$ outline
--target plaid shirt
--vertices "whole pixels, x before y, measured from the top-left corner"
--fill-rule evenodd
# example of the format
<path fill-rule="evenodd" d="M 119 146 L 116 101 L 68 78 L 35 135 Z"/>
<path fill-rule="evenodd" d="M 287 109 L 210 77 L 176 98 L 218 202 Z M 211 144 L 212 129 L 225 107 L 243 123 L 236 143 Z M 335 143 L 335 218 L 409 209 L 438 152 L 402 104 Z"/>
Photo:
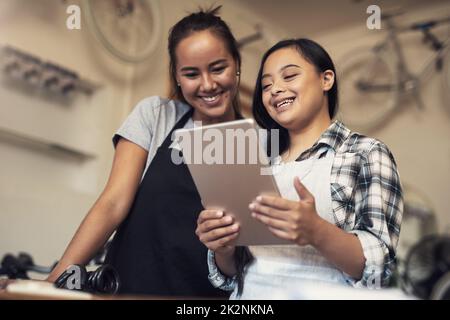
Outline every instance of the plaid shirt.
<path fill-rule="evenodd" d="M 335 224 L 339 227 L 358 236 L 361 243 L 366 261 L 362 279 L 352 283 L 357 286 L 369 286 L 386 285 L 395 267 L 395 255 L 399 236 L 403 210 L 403 200 L 401 184 L 394 157 L 385 144 L 375 139 L 352 132 L 339 121 L 334 121 L 313 146 L 301 154 L 297 162 L 315 156 L 319 158 L 325 155 L 330 146 L 335 152 L 335 156 L 331 171 L 331 190 L 332 204 Z"/>
<path fill-rule="evenodd" d="M 403 200 L 401 184 L 395 161 L 393 156 L 385 144 L 375 139 L 352 132 L 339 121 L 334 121 L 313 146 L 302 153 L 296 161 L 300 161 L 314 157 L 319 158 L 324 157 L 330 147 L 334 150 L 335 156 L 331 171 L 331 189 L 332 205 L 335 224 L 344 230 L 357 236 L 361 243 L 366 261 L 362 278 L 357 281 L 348 277 L 346 278 L 355 286 L 379 287 L 387 285 L 395 266 L 395 254 L 399 236 L 403 210 Z"/>

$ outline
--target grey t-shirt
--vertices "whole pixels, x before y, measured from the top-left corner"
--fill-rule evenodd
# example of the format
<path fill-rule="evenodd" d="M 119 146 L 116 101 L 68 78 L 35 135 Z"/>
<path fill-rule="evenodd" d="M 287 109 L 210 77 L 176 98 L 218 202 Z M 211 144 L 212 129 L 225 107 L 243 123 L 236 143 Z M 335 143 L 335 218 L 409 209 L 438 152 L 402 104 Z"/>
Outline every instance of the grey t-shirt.
<path fill-rule="evenodd" d="M 140 146 L 148 151 L 148 156 L 145 169 L 142 176 L 144 176 L 159 147 L 170 132 L 183 115 L 187 113 L 191 107 L 181 102 L 162 98 L 158 96 L 153 96 L 144 99 L 139 102 L 115 134 L 112 139 L 115 148 L 121 136 L 122 137 Z M 191 117 L 184 127 L 187 128 L 192 128 L 194 124 Z"/>

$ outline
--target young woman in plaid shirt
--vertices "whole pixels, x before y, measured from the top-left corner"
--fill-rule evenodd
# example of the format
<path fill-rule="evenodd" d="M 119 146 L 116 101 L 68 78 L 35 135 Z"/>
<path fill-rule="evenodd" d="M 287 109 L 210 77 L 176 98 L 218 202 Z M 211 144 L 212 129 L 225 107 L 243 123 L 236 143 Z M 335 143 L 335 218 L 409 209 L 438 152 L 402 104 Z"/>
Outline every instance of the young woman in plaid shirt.
<path fill-rule="evenodd" d="M 232 245 L 239 232 L 239 227 L 228 215 L 211 210 L 204 210 L 200 214 L 196 233 L 209 250 L 208 261 L 211 283 L 225 290 L 233 290 L 232 298 L 270 298 L 269 293 L 279 289 L 295 289 L 299 283 L 311 281 L 316 285 L 334 283 L 373 288 L 387 286 L 395 265 L 395 254 L 401 225 L 403 206 L 402 190 L 395 160 L 386 145 L 379 141 L 351 131 L 338 121 L 332 121 L 337 111 L 337 82 L 335 68 L 329 55 L 319 44 L 307 39 L 293 39 L 279 42 L 265 53 L 262 60 L 255 89 L 253 108 L 254 117 L 260 126 L 266 129 L 280 129 L 279 156 L 273 157 L 273 163 L 277 168 L 275 178 L 283 197 L 260 196 L 249 207 L 254 218 L 267 226 L 272 233 L 279 237 L 290 241 L 293 245 L 237 247 Z"/>

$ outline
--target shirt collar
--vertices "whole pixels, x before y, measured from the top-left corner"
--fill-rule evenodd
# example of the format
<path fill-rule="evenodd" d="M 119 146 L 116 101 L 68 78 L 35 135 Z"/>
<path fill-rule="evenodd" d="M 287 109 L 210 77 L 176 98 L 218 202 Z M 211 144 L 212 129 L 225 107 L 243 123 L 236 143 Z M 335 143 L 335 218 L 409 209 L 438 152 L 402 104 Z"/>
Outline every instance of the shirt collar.
<path fill-rule="evenodd" d="M 313 154 L 315 154 L 325 146 L 328 146 L 336 152 L 339 148 L 349 136 L 351 132 L 344 124 L 337 120 L 335 120 L 322 134 L 313 146 L 309 149 L 304 151 L 296 160 L 299 161 L 308 158 Z M 323 150 L 321 153 L 325 154 L 327 150 Z M 321 155 L 318 156 L 321 157 Z"/>
<path fill-rule="evenodd" d="M 339 148 L 349 136 L 351 132 L 342 122 L 336 120 L 324 131 L 318 140 L 314 145 L 313 149 L 316 145 L 325 144 L 329 146 L 336 152 Z"/>

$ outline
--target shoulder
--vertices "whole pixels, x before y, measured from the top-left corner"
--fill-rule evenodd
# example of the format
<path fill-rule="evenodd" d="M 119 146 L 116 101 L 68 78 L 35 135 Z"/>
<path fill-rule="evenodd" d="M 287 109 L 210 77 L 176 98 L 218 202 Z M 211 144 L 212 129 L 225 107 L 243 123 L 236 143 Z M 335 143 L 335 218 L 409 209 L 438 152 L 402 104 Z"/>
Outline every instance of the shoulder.
<path fill-rule="evenodd" d="M 179 101 L 165 98 L 158 96 L 150 96 L 152 97 L 147 97 L 138 102 L 136 106 L 130 115 L 130 118 L 134 119 L 143 123 L 149 128 L 152 133 L 159 131 L 166 132 L 166 128 L 172 128 L 175 123 L 186 113 L 192 108 L 188 105 Z"/>
<path fill-rule="evenodd" d="M 151 113 L 156 114 L 161 112 L 166 113 L 172 113 L 187 112 L 191 107 L 180 101 L 170 99 L 157 96 L 151 96 L 143 99 L 138 102 L 135 109 L 142 113 L 147 114 Z"/>
<path fill-rule="evenodd" d="M 394 157 L 392 153 L 386 144 L 381 140 L 363 135 L 357 132 L 351 132 L 345 142 L 341 147 L 345 152 L 354 153 L 358 154 L 362 158 L 367 160 L 379 158 L 386 158 L 395 163 Z"/>

